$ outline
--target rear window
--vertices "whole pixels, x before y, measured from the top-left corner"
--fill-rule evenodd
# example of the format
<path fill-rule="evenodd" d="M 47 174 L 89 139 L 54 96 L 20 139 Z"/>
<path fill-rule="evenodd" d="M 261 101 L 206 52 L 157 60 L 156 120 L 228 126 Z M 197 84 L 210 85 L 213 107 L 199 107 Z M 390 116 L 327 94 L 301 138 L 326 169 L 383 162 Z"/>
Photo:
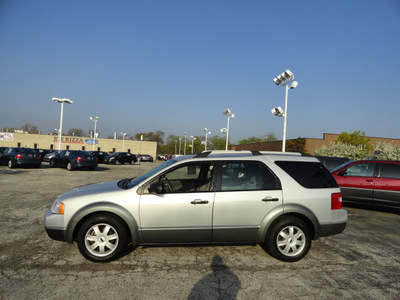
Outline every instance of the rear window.
<path fill-rule="evenodd" d="M 333 188 L 338 186 L 335 180 L 328 170 L 319 162 L 307 162 L 279 161 L 274 162 L 293 178 L 297 182 L 302 186 L 306 188 Z"/>
<path fill-rule="evenodd" d="M 380 173 L 379 177 L 384 178 L 395 178 L 400 179 L 400 164 L 382 163 L 380 165 Z"/>

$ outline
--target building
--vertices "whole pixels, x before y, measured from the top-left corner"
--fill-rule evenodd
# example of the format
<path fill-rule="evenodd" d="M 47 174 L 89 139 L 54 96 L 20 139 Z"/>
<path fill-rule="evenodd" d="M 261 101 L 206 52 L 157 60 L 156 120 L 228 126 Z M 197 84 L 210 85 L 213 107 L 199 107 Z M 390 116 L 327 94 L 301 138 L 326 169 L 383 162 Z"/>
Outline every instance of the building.
<path fill-rule="evenodd" d="M 323 133 L 323 139 L 311 138 L 302 138 L 291 140 L 286 140 L 286 148 L 289 149 L 290 145 L 296 143 L 300 143 L 304 144 L 305 153 L 314 155 L 316 150 L 320 148 L 324 145 L 327 146 L 332 142 L 336 141 L 340 134 Z M 271 151 L 282 151 L 282 141 L 273 141 L 271 142 L 266 142 L 256 143 L 241 145 L 236 145 L 230 146 L 230 150 L 248 150 Z M 400 146 L 400 139 L 381 138 L 375 137 L 366 137 L 369 141 L 372 146 L 379 142 L 384 143 L 392 143 L 395 145 Z"/>
<path fill-rule="evenodd" d="M 155 158 L 157 153 L 157 143 L 150 141 L 124 140 L 112 139 L 96 138 L 94 148 L 93 145 L 94 140 L 92 138 L 84 137 L 62 136 L 61 143 L 61 150 L 78 150 L 93 151 L 91 150 L 110 152 L 127 152 L 135 154 L 149 154 Z M 23 133 L 18 133 L 0 132 L 0 147 L 24 147 L 44 149 L 58 150 L 58 136 L 52 135 L 29 134 Z"/>

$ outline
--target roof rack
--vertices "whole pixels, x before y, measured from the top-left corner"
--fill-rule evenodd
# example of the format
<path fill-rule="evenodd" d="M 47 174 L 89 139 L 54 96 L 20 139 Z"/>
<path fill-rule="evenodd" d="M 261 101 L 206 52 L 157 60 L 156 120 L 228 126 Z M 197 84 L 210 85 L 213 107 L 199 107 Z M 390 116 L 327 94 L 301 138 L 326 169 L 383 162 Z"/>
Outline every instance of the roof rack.
<path fill-rule="evenodd" d="M 260 151 L 256 150 L 213 150 L 209 151 L 205 151 L 201 152 L 195 156 L 193 157 L 196 158 L 202 158 L 207 157 L 211 154 L 216 154 L 216 155 L 220 154 L 224 154 L 243 153 L 250 153 L 254 156 L 261 155 L 263 155 Z"/>
<path fill-rule="evenodd" d="M 271 151 L 270 151 L 248 150 L 208 150 L 210 151 L 205 151 L 201 152 L 194 156 L 194 158 L 204 158 L 209 156 L 209 155 L 240 154 L 252 154 L 253 156 L 264 155 L 277 155 L 298 156 L 309 156 L 308 154 L 296 152 L 291 152 Z"/>

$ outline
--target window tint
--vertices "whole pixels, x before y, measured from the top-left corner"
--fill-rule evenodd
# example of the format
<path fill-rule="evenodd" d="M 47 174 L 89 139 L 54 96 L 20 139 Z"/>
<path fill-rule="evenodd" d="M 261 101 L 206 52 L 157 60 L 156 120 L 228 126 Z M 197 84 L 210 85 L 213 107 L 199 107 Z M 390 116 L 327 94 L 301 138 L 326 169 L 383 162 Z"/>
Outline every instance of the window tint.
<path fill-rule="evenodd" d="M 280 167 L 302 186 L 306 188 L 325 188 L 338 187 L 338 186 L 335 180 L 328 170 L 319 162 L 301 162 L 279 161 L 274 162 Z"/>
<path fill-rule="evenodd" d="M 380 173 L 379 177 L 384 178 L 399 178 L 400 180 L 400 164 L 385 163 L 381 163 L 380 166 Z"/>
<path fill-rule="evenodd" d="M 375 167 L 375 163 L 356 163 L 347 168 L 344 174 L 344 175 L 354 177 L 371 177 L 373 176 L 373 172 Z"/>
<path fill-rule="evenodd" d="M 265 166 L 258 162 L 248 161 L 243 162 L 223 162 L 221 166 L 221 191 L 230 191 L 253 190 L 276 190 L 281 188 L 279 180 L 268 170 Z"/>

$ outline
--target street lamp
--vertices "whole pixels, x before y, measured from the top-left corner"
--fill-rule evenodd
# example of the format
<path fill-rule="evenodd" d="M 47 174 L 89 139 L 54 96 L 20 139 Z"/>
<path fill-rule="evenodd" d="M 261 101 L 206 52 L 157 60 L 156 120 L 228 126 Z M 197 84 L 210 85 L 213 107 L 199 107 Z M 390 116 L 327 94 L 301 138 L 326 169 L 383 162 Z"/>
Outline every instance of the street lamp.
<path fill-rule="evenodd" d="M 179 136 L 179 152 L 178 152 L 180 156 L 181 154 L 181 139 Z"/>
<path fill-rule="evenodd" d="M 232 117 L 233 119 L 235 115 L 231 113 L 230 109 L 229 108 L 227 109 L 223 112 L 223 115 L 227 116 L 228 120 L 227 118 L 227 126 L 225 130 L 226 136 L 226 150 L 228 150 L 229 133 L 229 121 Z M 221 131 L 222 133 L 222 128 Z"/>
<path fill-rule="evenodd" d="M 203 131 L 204 131 L 206 135 L 205 140 L 205 151 L 207 151 L 207 142 L 208 144 L 207 139 L 208 134 L 211 134 L 211 132 L 209 132 L 207 128 L 204 128 Z"/>
<path fill-rule="evenodd" d="M 297 87 L 298 83 L 297 81 L 294 81 L 294 75 L 290 70 L 286 70 L 286 71 L 279 75 L 275 78 L 273 80 L 277 86 L 286 86 L 285 101 L 285 110 L 283 111 L 281 107 L 274 108 L 271 112 L 275 115 L 280 117 L 284 117 L 283 142 L 282 140 L 282 152 L 285 152 L 286 140 L 286 134 L 287 112 L 288 89 L 293 89 Z"/>
<path fill-rule="evenodd" d="M 97 122 L 99 119 L 99 117 L 93 117 L 95 118 L 90 117 L 90 120 L 94 121 L 94 131 L 93 138 L 94 138 L 92 142 L 93 142 L 93 151 L 95 150 L 96 138 L 96 128 Z"/>
<path fill-rule="evenodd" d="M 59 98 L 53 97 L 52 100 L 58 103 L 61 103 L 61 107 L 60 122 L 60 126 L 58 134 L 58 150 L 61 150 L 61 136 L 62 132 L 63 114 L 63 109 L 64 103 L 72 104 L 74 102 L 69 99 L 63 98 Z"/>
<path fill-rule="evenodd" d="M 187 132 L 184 132 L 184 155 L 186 155 L 186 148 L 187 136 Z"/>
<path fill-rule="evenodd" d="M 196 140 L 196 137 L 192 136 L 190 136 L 192 140 L 192 145 L 191 146 L 192 150 L 191 152 L 193 155 L 194 147 L 194 140 Z"/>
<path fill-rule="evenodd" d="M 122 152 L 126 152 L 124 150 L 124 144 L 125 136 L 129 133 L 121 133 L 121 134 L 123 138 L 123 147 Z"/>

